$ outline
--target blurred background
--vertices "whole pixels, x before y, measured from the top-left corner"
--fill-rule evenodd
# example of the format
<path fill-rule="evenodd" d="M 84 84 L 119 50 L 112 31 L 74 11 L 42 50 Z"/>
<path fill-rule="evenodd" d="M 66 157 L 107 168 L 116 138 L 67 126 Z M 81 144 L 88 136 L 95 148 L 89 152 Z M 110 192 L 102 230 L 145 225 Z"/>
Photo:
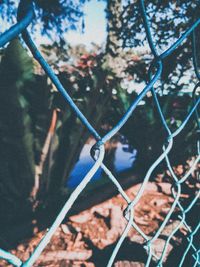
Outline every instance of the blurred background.
<path fill-rule="evenodd" d="M 0 214 L 2 214 L 0 223 L 4 233 L 0 240 L 3 246 L 10 248 L 19 242 L 19 237 L 31 236 L 35 224 L 40 224 L 39 229 L 49 224 L 56 213 L 75 187 L 79 184 L 94 163 L 90 155 L 90 148 L 96 142 L 69 107 L 43 70 L 33 58 L 20 38 L 12 41 L 0 50 L 0 97 L 1 101 L 0 112 Z M 146 37 L 138 1 L 119 0 L 99 1 L 94 0 L 88 1 L 83 0 L 49 1 L 35 0 L 36 17 L 29 29 L 38 47 L 59 78 L 66 90 L 94 128 L 103 136 L 113 128 L 150 79 L 148 69 L 153 58 Z M 142 182 L 144 175 L 151 165 L 162 152 L 162 147 L 165 142 L 167 134 L 162 124 L 150 91 L 139 104 L 123 128 L 105 145 L 106 151 L 104 162 L 119 179 L 120 183 L 126 188 Z M 197 82 L 192 61 L 192 48 L 191 39 L 187 38 L 172 54 L 163 61 L 163 71 L 160 79 L 154 87 L 159 97 L 162 109 L 169 127 L 173 131 L 179 127 L 193 105 L 192 91 Z M 146 7 L 157 49 L 161 52 L 168 48 L 192 23 L 199 15 L 198 1 L 148 1 Z M 194 115 L 181 134 L 176 138 L 169 157 L 178 174 L 182 175 L 197 154 L 197 122 Z M 19 1 L 0 0 L 0 16 L 1 32 L 3 32 L 16 22 L 17 8 Z M 110 183 L 100 168 L 81 197 L 85 199 L 96 191 L 101 192 L 100 201 L 108 198 L 103 189 Z M 163 162 L 156 169 L 151 178 L 152 182 L 158 181 L 166 182 L 170 181 L 170 174 L 166 172 L 166 166 Z M 31 226 L 25 230 L 13 230 L 11 239 L 9 236 L 10 228 L 13 224 L 18 226 L 22 224 Z M 198 173 L 198 168 L 192 178 L 193 185 Z M 92 205 L 86 200 L 84 209 Z M 109 195 L 117 193 L 112 188 Z M 199 37 L 199 29 L 195 33 Z M 200 38 L 196 38 L 197 46 Z"/>

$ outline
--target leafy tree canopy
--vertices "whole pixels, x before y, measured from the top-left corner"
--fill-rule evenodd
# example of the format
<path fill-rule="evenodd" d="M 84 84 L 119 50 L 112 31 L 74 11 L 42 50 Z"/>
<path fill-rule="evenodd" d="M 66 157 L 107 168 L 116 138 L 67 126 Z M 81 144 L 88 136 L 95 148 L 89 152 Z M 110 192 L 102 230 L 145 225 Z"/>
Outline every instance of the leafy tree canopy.
<path fill-rule="evenodd" d="M 175 0 L 154 1 L 144 1 L 148 17 L 152 31 L 155 42 L 158 46 L 158 48 L 163 48 L 163 46 L 167 46 L 170 42 L 174 41 L 174 39 L 179 37 L 181 33 L 187 29 L 200 15 L 200 2 L 197 0 L 187 1 L 189 0 L 173 1 Z M 123 46 L 133 46 L 140 45 L 145 39 L 144 28 L 142 23 L 142 19 L 139 1 L 135 1 L 126 0 L 121 17 L 123 23 L 122 27 L 121 36 L 123 39 Z"/>
<path fill-rule="evenodd" d="M 169 0 L 160 1 L 156 0 L 146 1 L 145 5 L 153 36 L 154 42 L 159 52 L 163 51 L 173 43 L 200 15 L 200 2 L 197 0 L 185 0 L 179 1 Z M 106 53 L 111 54 L 111 59 L 117 56 L 118 52 L 120 53 L 121 48 L 132 48 L 147 45 L 147 41 L 139 4 L 139 0 L 108 0 L 106 9 L 107 17 L 108 33 L 106 49 Z M 87 0 L 35 0 L 37 20 L 33 23 L 34 29 L 39 20 L 40 24 L 41 33 L 50 37 L 54 40 L 62 41 L 62 34 L 69 29 L 75 29 L 78 22 L 83 15 L 83 6 Z M 182 88 L 186 80 L 182 78 L 184 75 L 188 77 L 187 70 L 193 67 L 190 60 L 192 56 L 190 38 L 187 38 L 179 48 L 174 51 L 171 55 L 164 60 L 164 70 L 162 74 L 162 80 L 178 90 Z M 7 0 L 0 0 L 0 12 L 2 17 L 12 22 L 16 17 L 16 12 L 19 1 Z M 132 62 L 128 70 L 132 75 L 136 71 L 142 69 L 141 76 L 136 73 L 139 81 L 147 78 L 147 69 L 153 57 L 145 59 L 142 57 L 136 62 Z M 189 84 L 195 78 L 191 76 L 188 80 Z M 61 46 L 63 46 L 63 42 L 60 42 Z M 115 60 L 113 65 L 117 64 Z M 117 61 L 121 62 L 121 59 Z"/>
<path fill-rule="evenodd" d="M 62 41 L 62 34 L 69 29 L 76 29 L 77 23 L 83 15 L 83 6 L 86 0 L 47 0 L 49 1 L 43 0 L 34 0 L 36 11 L 36 18 L 32 25 L 38 24 L 38 18 L 40 21 L 41 29 L 41 33 L 47 35 L 51 38 L 55 39 L 55 33 L 57 38 L 59 36 Z M 16 22 L 17 8 L 19 4 L 20 0 L 0 0 L 0 11 L 1 17 L 11 23 Z"/>
<path fill-rule="evenodd" d="M 152 1 L 144 1 L 146 11 L 154 42 L 159 54 L 161 53 L 174 43 L 192 24 L 196 20 L 200 17 L 200 2 L 197 0 L 192 0 L 190 1 L 186 0 L 176 1 L 172 0 L 156 1 L 150 0 Z M 192 79 L 194 82 L 194 77 L 188 75 L 187 71 L 193 67 L 191 59 L 192 57 L 192 49 L 191 38 L 186 38 L 182 45 L 177 48 L 171 55 L 164 60 L 164 68 L 162 74 L 162 80 L 168 83 L 177 90 L 181 89 L 186 81 L 190 82 Z M 122 39 L 122 47 L 134 47 L 146 45 L 148 48 L 147 40 L 143 23 L 139 1 L 132 1 L 128 0 L 124 2 L 123 10 L 121 16 L 122 25 L 120 30 L 117 34 L 119 39 Z M 139 61 L 138 63 L 145 65 L 142 67 L 148 66 L 153 57 L 151 57 L 146 60 Z M 196 46 L 199 47 L 199 38 L 196 38 Z M 195 31 L 197 36 L 199 36 L 199 26 Z M 138 64 L 136 64 L 129 70 L 132 72 Z M 186 79 L 181 79 L 185 75 Z M 142 75 L 144 79 L 144 70 Z"/>

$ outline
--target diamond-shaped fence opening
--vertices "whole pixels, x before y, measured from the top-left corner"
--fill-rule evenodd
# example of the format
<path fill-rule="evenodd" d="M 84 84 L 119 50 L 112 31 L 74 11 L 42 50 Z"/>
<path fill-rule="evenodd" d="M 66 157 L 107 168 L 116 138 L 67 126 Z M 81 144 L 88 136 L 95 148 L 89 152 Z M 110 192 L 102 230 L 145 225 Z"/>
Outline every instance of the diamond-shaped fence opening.
<path fill-rule="evenodd" d="M 72 193 L 59 213 L 52 225 L 39 243 L 30 257 L 26 262 L 22 262 L 19 258 L 6 251 L 0 249 L 0 257 L 15 266 L 32 266 L 40 256 L 40 255 L 50 241 L 53 235 L 65 217 L 80 194 L 85 188 L 96 172 L 101 167 L 107 176 L 127 203 L 127 207 L 124 212 L 124 216 L 127 220 L 127 224 L 116 245 L 111 255 L 107 266 L 112 266 L 122 244 L 131 228 L 134 228 L 143 239 L 143 247 L 147 255 L 145 266 L 151 266 L 153 261 L 155 266 L 163 266 L 163 262 L 171 240 L 179 229 L 184 226 L 187 230 L 187 235 L 185 235 L 185 250 L 179 260 L 179 266 L 185 266 L 184 261 L 189 251 L 193 258 L 192 262 L 193 266 L 200 266 L 200 250 L 194 241 L 198 236 L 200 228 L 200 223 L 197 222 L 196 226 L 192 228 L 188 225 L 188 212 L 196 205 L 200 195 L 200 189 L 190 202 L 187 207 L 183 207 L 180 200 L 182 187 L 196 167 L 200 158 L 200 144 L 198 139 L 197 144 L 197 157 L 185 174 L 181 178 L 176 175 L 171 165 L 168 155 L 172 148 L 175 141 L 175 137 L 179 135 L 185 127 L 192 115 L 196 116 L 198 128 L 199 126 L 198 108 L 200 100 L 197 93 L 200 86 L 200 75 L 198 71 L 197 56 L 197 50 L 195 38 L 195 31 L 200 24 L 200 19 L 198 19 L 183 33 L 179 39 L 175 42 L 165 51 L 159 54 L 154 43 L 149 24 L 143 0 L 140 0 L 141 14 L 143 18 L 143 23 L 151 51 L 154 56 L 149 71 L 149 82 L 143 89 L 133 102 L 124 115 L 119 121 L 115 127 L 104 136 L 100 136 L 73 101 L 51 68 L 42 56 L 32 39 L 27 29 L 28 26 L 34 17 L 34 8 L 31 1 L 22 1 L 19 6 L 18 13 L 18 22 L 0 36 L 0 46 L 2 47 L 14 38 L 21 34 L 24 41 L 34 56 L 73 111 L 87 129 L 96 140 L 96 143 L 90 151 L 95 163 L 81 182 Z M 163 152 L 150 167 L 143 179 L 141 186 L 134 199 L 130 199 L 116 178 L 103 162 L 105 150 L 103 145 L 109 140 L 122 128 L 129 118 L 134 112 L 139 103 L 146 95 L 150 90 L 151 92 L 167 136 L 163 148 Z M 160 79 L 162 72 L 163 60 L 168 57 L 181 45 L 183 41 L 192 35 L 193 42 L 193 60 L 195 73 L 199 82 L 196 85 L 193 91 L 193 106 L 179 127 L 173 133 L 170 129 L 166 121 L 160 105 L 157 93 L 153 85 Z M 134 211 L 137 204 L 141 198 L 152 173 L 159 164 L 165 161 L 173 179 L 172 188 L 172 195 L 174 200 L 167 214 L 159 227 L 153 236 L 149 237 L 141 230 L 134 219 L 135 215 Z M 180 209 L 179 221 L 168 234 L 159 256 L 155 253 L 154 246 L 159 237 L 168 223 L 176 208 Z M 199 133 L 200 128 L 196 129 Z"/>

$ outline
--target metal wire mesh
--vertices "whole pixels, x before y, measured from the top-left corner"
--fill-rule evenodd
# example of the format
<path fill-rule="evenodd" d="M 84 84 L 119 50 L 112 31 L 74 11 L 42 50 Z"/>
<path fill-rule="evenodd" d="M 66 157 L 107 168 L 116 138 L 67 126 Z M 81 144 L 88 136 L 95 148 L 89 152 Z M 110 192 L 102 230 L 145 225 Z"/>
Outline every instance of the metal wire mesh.
<path fill-rule="evenodd" d="M 91 150 L 91 155 L 95 161 L 94 165 L 73 192 L 61 210 L 53 223 L 28 260 L 24 263 L 18 258 L 10 253 L 0 249 L 0 257 L 15 266 L 32 266 L 50 241 L 53 235 L 71 208 L 73 204 L 97 171 L 101 167 L 120 193 L 127 203 L 127 207 L 124 213 L 127 223 L 126 227 L 120 237 L 107 265 L 112 266 L 119 250 L 129 231 L 132 227 L 143 237 L 144 241 L 143 246 L 148 255 L 145 266 L 150 266 L 153 259 L 157 266 L 163 266 L 163 260 L 170 242 L 174 235 L 180 228 L 183 224 L 187 228 L 188 234 L 185 238 L 187 245 L 181 258 L 178 266 L 184 266 L 184 262 L 189 251 L 191 251 L 194 259 L 193 266 L 200 266 L 200 248 L 195 246 L 194 238 L 199 234 L 200 226 L 200 221 L 192 230 L 188 223 L 188 213 L 198 201 L 200 194 L 200 189 L 186 209 L 183 207 L 180 200 L 182 186 L 187 180 L 198 164 L 200 157 L 200 143 L 198 139 L 197 144 L 197 156 L 194 162 L 188 171 L 181 178 L 176 175 L 171 165 L 168 155 L 173 146 L 174 138 L 180 134 L 194 113 L 197 119 L 198 131 L 200 130 L 198 110 L 198 106 L 200 101 L 196 94 L 197 91 L 200 86 L 200 76 L 197 65 L 197 48 L 195 44 L 195 29 L 200 25 L 200 19 L 196 20 L 182 35 L 179 39 L 175 42 L 165 51 L 160 54 L 158 53 L 152 37 L 146 12 L 143 0 L 140 0 L 140 6 L 147 37 L 151 51 L 154 56 L 152 63 L 149 69 L 149 82 L 133 102 L 127 111 L 114 128 L 105 135 L 101 137 L 86 118 L 73 101 L 51 68 L 42 56 L 33 41 L 27 29 L 28 26 L 34 17 L 34 7 L 31 1 L 21 1 L 18 10 L 18 23 L 12 27 L 0 36 L 0 46 L 3 46 L 18 35 L 22 34 L 23 39 L 35 58 L 40 64 L 48 76 L 76 115 L 87 128 L 90 133 L 96 139 L 96 143 Z M 151 90 L 160 117 L 167 134 L 166 142 L 163 146 L 163 152 L 149 168 L 144 178 L 141 186 L 137 194 L 134 199 L 130 199 L 116 178 L 107 167 L 103 163 L 105 150 L 103 145 L 108 141 L 121 129 L 132 114 L 139 103 L 146 95 Z M 162 73 L 163 60 L 167 57 L 187 38 L 192 34 L 193 38 L 193 58 L 194 68 L 198 82 L 193 91 L 193 106 L 180 126 L 173 133 L 169 128 L 161 108 L 154 85 L 160 77 Z M 142 196 L 152 173 L 155 169 L 162 161 L 166 161 L 169 170 L 174 181 L 172 185 L 172 193 L 174 201 L 167 215 L 155 233 L 150 239 L 139 227 L 134 219 L 134 208 Z M 178 206 L 180 213 L 179 217 L 180 219 L 179 224 L 174 228 L 168 236 L 160 257 L 156 255 L 153 249 L 153 244 L 160 235 Z M 151 71 L 154 70 L 154 75 Z"/>

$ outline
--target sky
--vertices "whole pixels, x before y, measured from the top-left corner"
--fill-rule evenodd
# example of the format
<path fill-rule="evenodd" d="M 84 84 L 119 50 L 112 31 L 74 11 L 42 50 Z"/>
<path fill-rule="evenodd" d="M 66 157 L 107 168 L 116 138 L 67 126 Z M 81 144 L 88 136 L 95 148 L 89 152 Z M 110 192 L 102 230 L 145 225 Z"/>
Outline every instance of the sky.
<path fill-rule="evenodd" d="M 84 6 L 84 12 L 85 16 L 84 17 L 85 29 L 83 34 L 81 27 L 82 23 L 82 18 L 80 21 L 80 27 L 76 31 L 70 30 L 65 34 L 66 42 L 72 45 L 82 44 L 86 45 L 87 49 L 92 47 L 92 43 L 94 43 L 101 46 L 106 40 L 106 19 L 105 15 L 106 1 L 102 1 L 92 0 L 87 2 L 86 2 Z M 41 36 L 40 31 L 40 25 L 34 25 L 34 29 L 36 29 L 35 36 L 33 36 L 37 44 L 47 44 L 49 43 L 49 39 L 45 36 Z M 10 27 L 10 23 L 9 23 L 5 20 L 2 21 L 0 17 L 0 23 L 2 27 L 1 31 L 4 31 Z"/>
<path fill-rule="evenodd" d="M 93 42 L 99 45 L 100 45 L 105 42 L 106 36 L 106 22 L 105 13 L 106 1 L 101 1 L 93 0 L 86 3 L 84 9 L 85 17 L 84 22 L 85 20 L 85 28 L 84 35 L 81 31 L 81 29 L 75 32 L 76 31 L 70 31 L 65 35 L 66 39 L 70 44 L 75 45 L 81 43 L 85 45 L 89 48 L 90 48 Z"/>

